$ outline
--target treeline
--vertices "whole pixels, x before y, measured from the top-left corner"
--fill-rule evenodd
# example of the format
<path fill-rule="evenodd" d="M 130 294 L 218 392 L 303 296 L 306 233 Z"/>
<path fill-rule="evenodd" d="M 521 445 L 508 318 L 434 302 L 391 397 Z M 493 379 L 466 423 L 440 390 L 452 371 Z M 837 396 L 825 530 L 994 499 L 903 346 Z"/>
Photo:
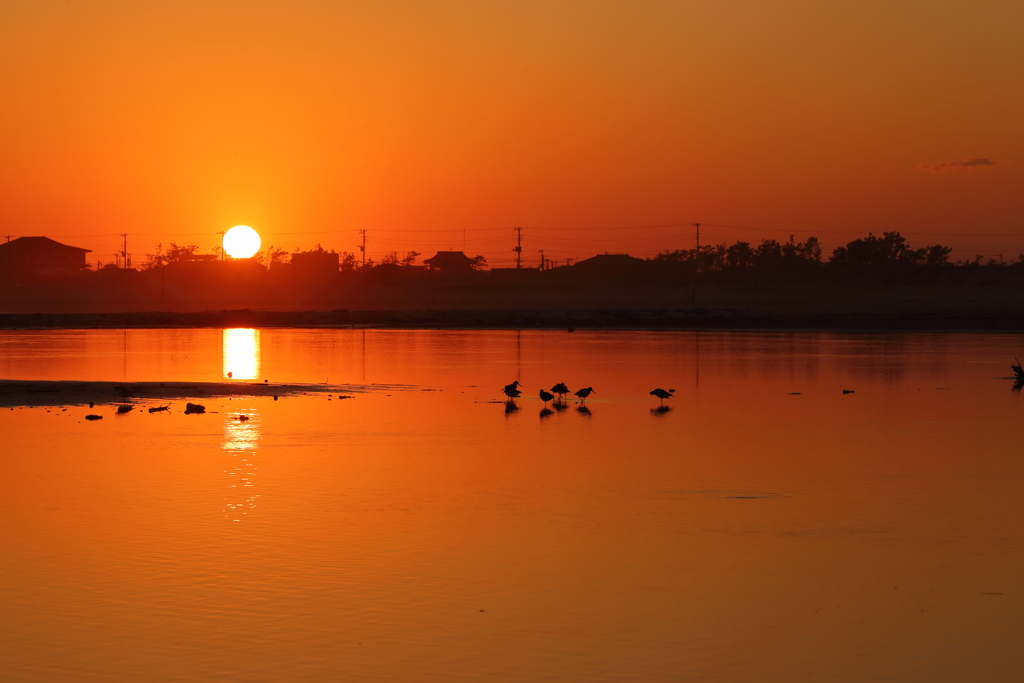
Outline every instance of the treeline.
<path fill-rule="evenodd" d="M 913 249 L 899 232 L 893 231 L 857 239 L 835 249 L 827 260 L 823 260 L 820 242 L 815 236 L 798 243 L 792 236 L 788 241 L 765 240 L 757 245 L 741 241 L 730 244 L 709 245 L 698 248 L 662 252 L 650 260 L 673 269 L 681 269 L 691 273 L 719 274 L 716 278 L 726 280 L 764 274 L 792 279 L 812 278 L 818 276 L 835 280 L 872 279 L 889 281 L 912 280 L 953 280 L 969 275 L 989 275 L 997 278 L 1024 270 L 1024 254 L 1007 263 L 981 257 L 953 262 L 948 258 L 953 248 L 939 244 Z"/>

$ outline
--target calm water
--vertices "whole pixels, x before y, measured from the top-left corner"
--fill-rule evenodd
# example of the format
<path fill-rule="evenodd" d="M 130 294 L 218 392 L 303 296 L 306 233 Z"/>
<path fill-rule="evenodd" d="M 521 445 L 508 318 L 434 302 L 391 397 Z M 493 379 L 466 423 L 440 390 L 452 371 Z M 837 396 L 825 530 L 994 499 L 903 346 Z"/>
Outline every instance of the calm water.
<path fill-rule="evenodd" d="M 880 681 L 907 682 L 1020 681 L 1024 675 L 1024 459 L 1020 442 L 1024 402 L 1005 379 L 1013 356 L 1024 356 L 1024 337 L 993 335 L 290 330 L 0 332 L 0 375 L 22 379 L 219 381 L 230 371 L 235 379 L 388 385 L 343 402 L 328 396 L 207 400 L 207 415 L 133 413 L 88 424 L 82 407 L 0 410 L 0 673 L 4 682 L 131 681 L 654 681 Z M 535 392 L 559 382 L 596 388 L 587 404 L 544 413 Z M 527 387 L 516 411 L 507 412 L 499 388 L 517 378 Z M 647 392 L 656 387 L 677 389 L 665 413 Z"/>

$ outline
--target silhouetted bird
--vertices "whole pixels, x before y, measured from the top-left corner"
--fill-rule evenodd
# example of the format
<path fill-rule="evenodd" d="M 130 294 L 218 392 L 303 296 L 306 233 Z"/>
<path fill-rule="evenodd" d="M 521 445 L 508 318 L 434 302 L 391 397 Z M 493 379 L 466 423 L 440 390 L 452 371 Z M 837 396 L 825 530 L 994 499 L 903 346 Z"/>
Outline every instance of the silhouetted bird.
<path fill-rule="evenodd" d="M 842 392 L 845 396 L 845 394 L 850 394 L 855 393 L 854 390 L 851 390 L 843 389 Z"/>
<path fill-rule="evenodd" d="M 558 383 L 551 388 L 551 392 L 558 395 L 563 401 L 565 396 L 565 395 L 569 393 L 569 390 L 565 383 Z"/>
<path fill-rule="evenodd" d="M 675 390 L 673 389 L 667 391 L 660 388 L 657 388 L 649 393 L 659 398 L 663 404 L 664 399 L 671 398 Z"/>
<path fill-rule="evenodd" d="M 517 381 L 514 381 L 512 384 L 506 385 L 503 389 L 504 394 L 511 399 L 520 396 L 521 392 L 517 388 L 522 385 Z"/>
<path fill-rule="evenodd" d="M 580 402 L 585 402 L 586 398 L 594 391 L 592 387 L 587 387 L 577 391 L 574 395 L 578 397 L 582 401 Z"/>
<path fill-rule="evenodd" d="M 543 401 L 545 405 L 554 398 L 553 394 L 542 389 L 539 393 L 539 398 Z"/>

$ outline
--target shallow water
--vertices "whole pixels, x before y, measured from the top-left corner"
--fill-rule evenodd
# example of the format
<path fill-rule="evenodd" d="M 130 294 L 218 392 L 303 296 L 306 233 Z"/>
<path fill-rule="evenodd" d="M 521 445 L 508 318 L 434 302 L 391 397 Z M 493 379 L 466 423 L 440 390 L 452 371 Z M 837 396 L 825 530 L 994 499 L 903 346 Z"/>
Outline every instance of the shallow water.
<path fill-rule="evenodd" d="M 1018 437 L 1024 403 L 1004 378 L 1023 345 L 1020 335 L 497 331 L 261 330 L 0 332 L 0 372 L 9 378 L 150 381 L 260 380 L 388 385 L 343 401 L 333 397 L 212 399 L 205 415 L 136 412 L 84 422 L 85 407 L 0 410 L 0 667 L 4 681 L 865 681 L 1017 681 L 1024 672 L 1019 636 L 1024 630 L 1024 468 Z M 535 393 L 560 381 L 596 389 L 586 403 L 547 412 Z M 511 411 L 499 390 L 515 378 L 526 386 Z M 676 389 L 663 412 L 649 390 Z"/>

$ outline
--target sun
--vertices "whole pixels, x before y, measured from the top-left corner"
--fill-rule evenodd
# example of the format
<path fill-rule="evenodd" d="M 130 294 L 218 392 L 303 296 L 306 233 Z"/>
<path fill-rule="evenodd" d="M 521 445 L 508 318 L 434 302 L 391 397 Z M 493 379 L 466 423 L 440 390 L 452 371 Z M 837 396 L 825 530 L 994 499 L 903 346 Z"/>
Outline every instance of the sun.
<path fill-rule="evenodd" d="M 253 228 L 243 225 L 239 225 L 229 229 L 224 235 L 222 245 L 225 252 L 233 258 L 249 258 L 258 252 L 261 246 L 261 239 L 259 235 Z"/>

